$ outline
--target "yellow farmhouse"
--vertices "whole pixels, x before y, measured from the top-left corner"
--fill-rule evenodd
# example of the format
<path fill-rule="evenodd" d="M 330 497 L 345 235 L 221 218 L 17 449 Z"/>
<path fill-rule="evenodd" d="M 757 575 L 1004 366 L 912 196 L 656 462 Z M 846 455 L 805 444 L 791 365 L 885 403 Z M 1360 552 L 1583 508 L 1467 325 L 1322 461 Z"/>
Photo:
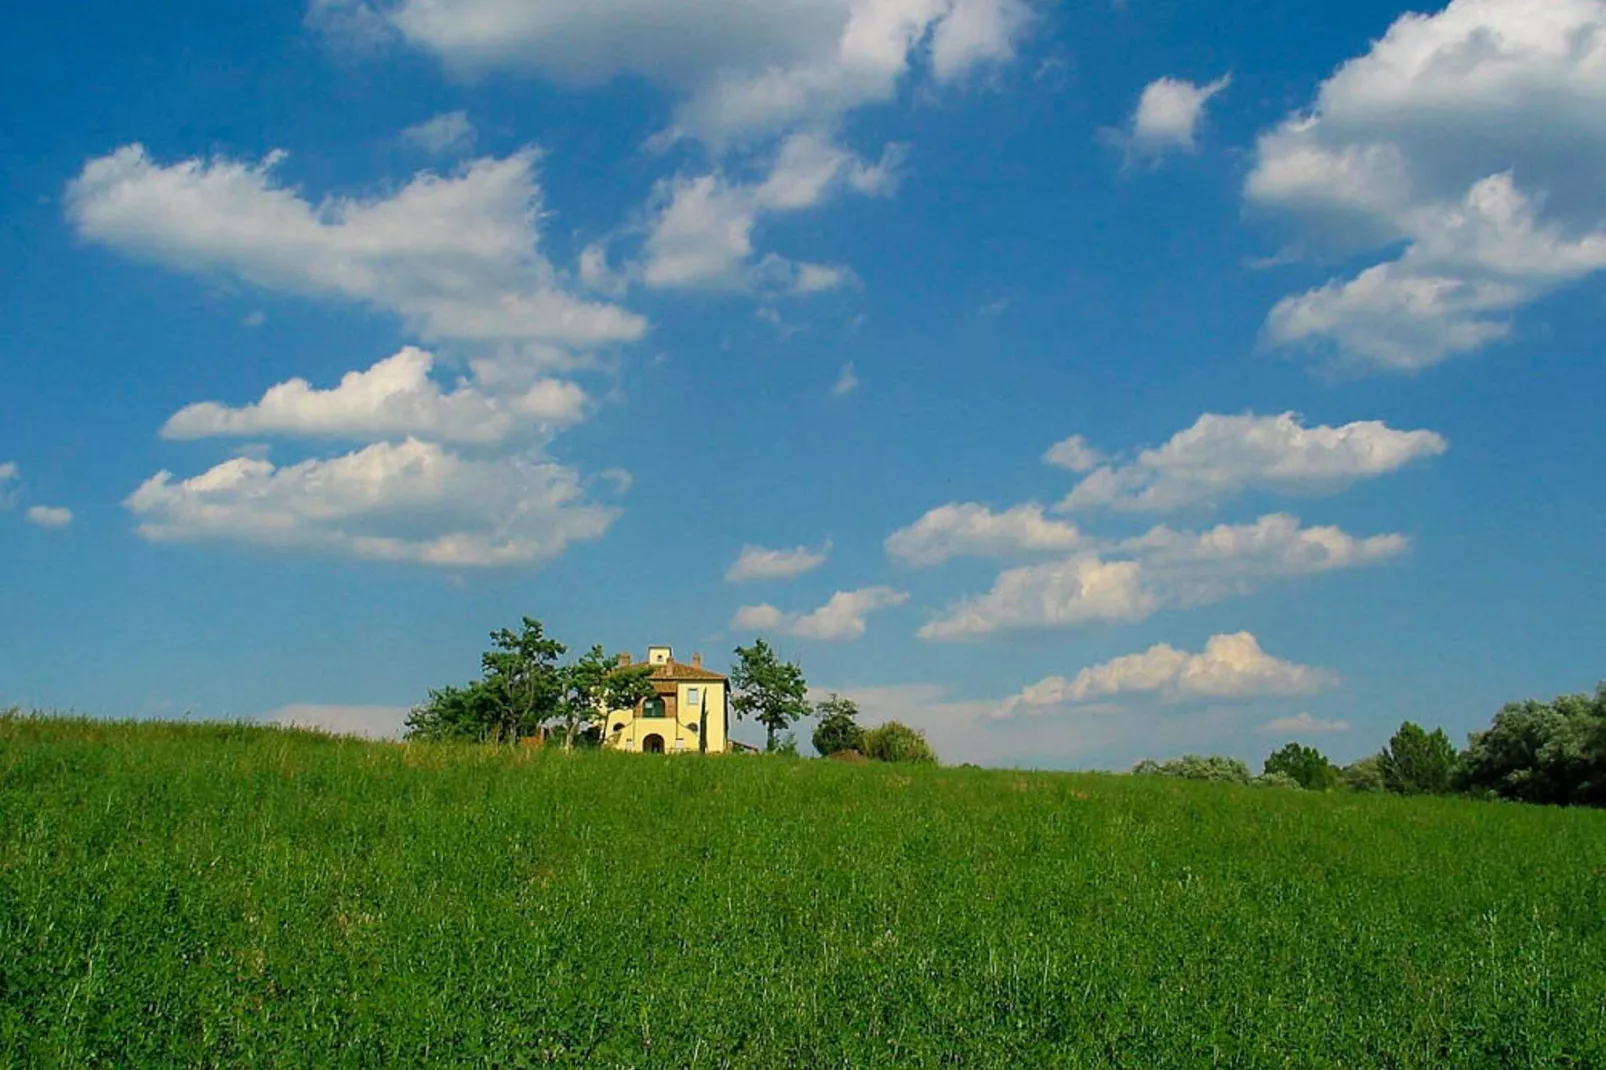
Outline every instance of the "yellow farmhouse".
<path fill-rule="evenodd" d="M 646 661 L 654 667 L 650 679 L 656 694 L 633 709 L 609 711 L 603 726 L 603 745 L 609 748 L 650 753 L 723 753 L 729 749 L 728 678 L 703 667 L 700 654 L 694 654 L 690 665 L 675 661 L 670 646 L 649 646 Z M 620 664 L 630 665 L 630 654 L 620 655 Z"/>

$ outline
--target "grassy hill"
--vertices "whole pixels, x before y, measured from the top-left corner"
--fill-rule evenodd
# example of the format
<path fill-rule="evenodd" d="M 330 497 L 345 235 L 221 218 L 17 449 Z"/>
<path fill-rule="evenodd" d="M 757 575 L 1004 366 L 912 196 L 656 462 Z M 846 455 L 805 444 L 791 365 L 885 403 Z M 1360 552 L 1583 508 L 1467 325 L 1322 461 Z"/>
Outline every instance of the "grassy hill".
<path fill-rule="evenodd" d="M 269 729 L 0 718 L 0 1064 L 798 1066 L 1606 1066 L 1606 813 L 1230 787 L 1145 778 L 862 766 L 761 758 L 706 758 L 371 744 Z"/>

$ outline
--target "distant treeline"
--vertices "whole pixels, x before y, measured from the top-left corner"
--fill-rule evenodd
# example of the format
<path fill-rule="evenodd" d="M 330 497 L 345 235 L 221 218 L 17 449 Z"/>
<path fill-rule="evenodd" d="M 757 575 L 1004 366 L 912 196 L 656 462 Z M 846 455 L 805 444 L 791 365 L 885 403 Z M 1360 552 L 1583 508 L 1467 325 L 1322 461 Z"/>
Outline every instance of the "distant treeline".
<path fill-rule="evenodd" d="M 1292 742 L 1268 756 L 1261 776 L 1254 776 L 1243 761 L 1231 757 L 1190 755 L 1164 764 L 1145 760 L 1132 773 L 1319 790 L 1386 791 L 1409 795 L 1461 795 L 1560 806 L 1606 806 L 1606 682 L 1593 694 L 1565 694 L 1547 702 L 1531 700 L 1508 704 L 1496 714 L 1489 729 L 1471 734 L 1467 747 L 1458 753 L 1442 728 L 1429 732 L 1413 722 L 1404 722 L 1382 751 L 1339 768 L 1312 746 Z"/>

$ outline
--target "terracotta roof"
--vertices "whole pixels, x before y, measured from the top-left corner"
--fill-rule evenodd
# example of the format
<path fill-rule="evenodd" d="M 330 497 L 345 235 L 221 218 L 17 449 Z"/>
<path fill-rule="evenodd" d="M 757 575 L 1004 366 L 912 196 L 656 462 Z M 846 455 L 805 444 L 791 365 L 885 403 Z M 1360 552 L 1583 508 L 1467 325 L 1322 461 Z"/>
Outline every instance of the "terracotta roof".
<path fill-rule="evenodd" d="M 727 682 L 727 677 L 707 669 L 671 660 L 655 666 L 650 679 L 657 680 L 669 680 L 699 682 Z"/>

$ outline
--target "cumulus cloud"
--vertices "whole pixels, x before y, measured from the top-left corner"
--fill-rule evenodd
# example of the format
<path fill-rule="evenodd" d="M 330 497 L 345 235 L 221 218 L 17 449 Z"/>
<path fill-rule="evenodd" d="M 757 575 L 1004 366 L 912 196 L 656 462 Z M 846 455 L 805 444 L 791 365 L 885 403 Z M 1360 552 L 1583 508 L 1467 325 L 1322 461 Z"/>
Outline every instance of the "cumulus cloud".
<path fill-rule="evenodd" d="M 80 237 L 180 270 L 231 277 L 266 288 L 317 297 L 344 298 L 399 314 L 410 329 L 427 339 L 582 347 L 638 340 L 647 328 L 644 319 L 615 305 L 581 300 L 565 290 L 555 269 L 537 249 L 542 198 L 535 174 L 538 153 L 529 149 L 502 159 L 482 158 L 464 165 L 448 178 L 424 171 L 391 195 L 370 198 L 328 197 L 314 204 L 278 181 L 275 172 L 285 155 L 276 151 L 257 164 L 219 158 L 160 164 L 136 143 L 89 162 L 66 189 L 67 215 Z"/>
<path fill-rule="evenodd" d="M 1156 159 L 1172 152 L 1196 152 L 1198 133 L 1208 102 L 1231 84 L 1229 75 L 1203 85 L 1179 78 L 1163 77 L 1152 82 L 1143 90 L 1125 139 L 1131 156 Z"/>
<path fill-rule="evenodd" d="M 857 639 L 866 634 L 868 614 L 905 604 L 908 594 L 885 587 L 871 587 L 852 591 L 836 592 L 822 607 L 806 613 L 785 612 L 769 604 L 741 607 L 733 619 L 732 626 L 739 629 L 774 632 L 799 638 L 829 641 Z"/>
<path fill-rule="evenodd" d="M 74 515 L 70 509 L 63 507 L 55 507 L 40 505 L 36 505 L 29 508 L 25 514 L 28 521 L 40 527 L 51 529 L 64 528 L 72 523 Z"/>
<path fill-rule="evenodd" d="M 1268 655 L 1251 632 L 1211 636 L 1202 652 L 1193 655 L 1161 642 L 1146 651 L 1080 670 L 1074 677 L 1052 676 L 1027 687 L 1001 707 L 1002 715 L 1032 713 L 1132 695 L 1154 695 L 1167 702 L 1229 700 L 1314 694 L 1336 684 L 1336 676 L 1326 670 L 1300 665 Z"/>
<path fill-rule="evenodd" d="M 817 549 L 801 546 L 790 549 L 775 550 L 747 544 L 725 574 L 725 580 L 732 583 L 756 580 L 791 579 L 820 567 L 827 559 L 830 546 L 826 543 Z"/>
<path fill-rule="evenodd" d="M 1391 473 L 1414 461 L 1440 455 L 1449 447 L 1444 437 L 1427 430 L 1399 431 L 1377 421 L 1359 421 L 1340 426 L 1304 427 L 1294 412 L 1273 416 L 1207 414 L 1161 446 L 1141 452 L 1133 462 L 1096 467 L 1058 506 L 1062 511 L 1097 508 L 1160 513 L 1196 506 L 1213 506 L 1245 492 L 1258 490 L 1305 495 L 1336 493 L 1358 481 Z M 1070 459 L 1086 463 L 1092 457 L 1077 451 Z M 1050 451 L 1050 458 L 1068 446 L 1063 442 Z"/>
<path fill-rule="evenodd" d="M 351 736 L 379 740 L 396 740 L 404 736 L 406 719 L 411 711 L 405 707 L 380 706 L 295 704 L 282 707 L 263 718 L 268 722 L 290 728 L 308 729 L 340 736 Z"/>
<path fill-rule="evenodd" d="M 507 395 L 460 383 L 448 394 L 430 376 L 435 361 L 432 353 L 410 346 L 362 371 L 348 372 L 334 388 L 319 390 L 298 377 L 269 388 L 258 402 L 235 409 L 212 401 L 190 404 L 170 418 L 161 431 L 165 438 L 276 436 L 371 441 L 418 436 L 439 442 L 493 444 L 521 429 L 549 432 L 578 422 L 586 413 L 589 398 L 577 384 L 542 378 Z"/>
<path fill-rule="evenodd" d="M 1597 180 L 1606 159 L 1606 0 L 1455 0 L 1435 15 L 1403 14 L 1365 54 L 1350 60 L 1321 85 L 1313 104 L 1262 134 L 1244 194 L 1250 207 L 1289 219 L 1310 243 L 1325 243 L 1342 252 L 1403 247 L 1396 257 L 1280 301 L 1268 317 L 1264 334 L 1271 345 L 1311 347 L 1357 369 L 1415 371 L 1510 336 L 1516 311 L 1559 287 L 1606 268 L 1606 188 Z"/>
<path fill-rule="evenodd" d="M 1086 473 L 1103 464 L 1105 459 L 1101 453 L 1089 445 L 1084 436 L 1074 435 L 1057 443 L 1046 452 L 1043 459 L 1047 464 L 1077 473 Z"/>
<path fill-rule="evenodd" d="M 1351 725 L 1345 720 L 1317 718 L 1306 712 L 1295 716 L 1274 719 L 1260 726 L 1258 730 L 1264 733 L 1292 737 L 1310 735 L 1339 733 L 1350 730 Z"/>
<path fill-rule="evenodd" d="M 1085 553 L 1064 560 L 1004 570 L 987 593 L 958 602 L 919 630 L 920 638 L 943 641 L 970 640 L 1004 632 L 1063 628 L 1095 623 L 1143 620 L 1159 610 L 1185 608 L 1252 593 L 1267 582 L 1383 563 L 1407 551 L 1410 541 L 1397 533 L 1359 539 L 1335 527 L 1304 528 L 1296 517 L 1273 513 L 1252 524 L 1219 526 L 1203 532 L 1185 532 L 1162 526 L 1113 546 L 1107 554 Z"/>
<path fill-rule="evenodd" d="M 1045 518 L 1042 505 L 1029 502 L 998 514 L 977 503 L 951 503 L 931 510 L 913 524 L 894 533 L 885 540 L 886 553 L 895 560 L 917 566 L 934 566 L 958 556 L 1008 557 L 1031 553 L 1066 552 L 1084 546 L 1084 536 L 1074 524 Z"/>
<path fill-rule="evenodd" d="M 440 114 L 404 130 L 402 137 L 427 152 L 439 155 L 448 155 L 471 151 L 476 138 L 475 128 L 464 110 Z"/>
<path fill-rule="evenodd" d="M 764 178 L 753 182 L 734 181 L 721 171 L 695 176 L 682 175 L 661 181 L 656 187 L 639 275 L 648 287 L 658 289 L 764 290 L 804 294 L 836 289 L 852 280 L 852 273 L 841 266 L 794 262 L 774 253 L 756 257 L 752 235 L 762 216 L 796 212 L 816 206 L 848 189 L 867 194 L 886 193 L 891 187 L 888 180 L 877 177 L 893 164 L 868 165 L 818 130 L 793 133 L 782 142 Z"/>
<path fill-rule="evenodd" d="M 388 6 L 351 0 L 314 0 L 314 12 L 326 18 L 339 11 L 342 23 L 381 20 L 464 76 L 505 69 L 532 74 L 565 86 L 594 86 L 621 75 L 636 75 L 677 93 L 676 127 L 704 140 L 721 141 L 804 123 L 829 121 L 861 105 L 889 101 L 913 70 L 927 70 L 936 84 L 955 83 L 980 66 L 1010 59 L 1032 16 L 1026 0 L 761 0 L 557 0 L 534 5 L 520 0 L 404 0 Z"/>
<path fill-rule="evenodd" d="M 257 457 L 236 457 L 188 480 L 164 471 L 150 478 L 125 501 L 144 538 L 159 542 L 213 541 L 451 568 L 540 564 L 562 552 L 570 543 L 600 537 L 613 521 L 618 510 L 589 502 L 575 471 L 539 458 L 465 459 L 438 445 L 409 438 L 399 443 L 377 443 L 329 460 L 314 459 L 283 467 Z"/>

